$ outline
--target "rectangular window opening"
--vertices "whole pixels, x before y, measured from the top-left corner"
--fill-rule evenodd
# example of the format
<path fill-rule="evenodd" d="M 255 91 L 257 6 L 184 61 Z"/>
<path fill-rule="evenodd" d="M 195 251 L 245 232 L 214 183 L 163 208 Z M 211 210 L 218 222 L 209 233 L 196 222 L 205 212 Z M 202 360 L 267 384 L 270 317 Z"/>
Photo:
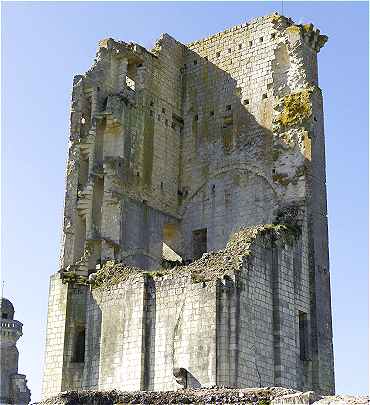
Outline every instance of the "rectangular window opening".
<path fill-rule="evenodd" d="M 74 342 L 74 348 L 73 353 L 72 362 L 77 363 L 82 363 L 84 362 L 85 354 L 85 330 L 84 328 L 76 331 Z"/>
<path fill-rule="evenodd" d="M 194 230 L 192 233 L 193 258 L 193 260 L 196 260 L 202 257 L 203 254 L 207 252 L 207 228 L 203 228 L 203 229 Z"/>

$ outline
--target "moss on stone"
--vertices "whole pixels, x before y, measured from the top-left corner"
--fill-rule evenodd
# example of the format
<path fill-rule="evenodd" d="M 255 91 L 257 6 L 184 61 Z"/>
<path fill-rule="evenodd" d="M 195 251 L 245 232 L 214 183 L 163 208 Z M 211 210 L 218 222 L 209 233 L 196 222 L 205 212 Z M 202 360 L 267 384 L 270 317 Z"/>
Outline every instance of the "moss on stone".
<path fill-rule="evenodd" d="M 290 94 L 284 97 L 283 104 L 283 110 L 276 120 L 276 123 L 282 125 L 280 126 L 286 127 L 301 123 L 311 117 L 312 113 L 312 106 L 310 98 L 311 91 L 310 89 L 306 89 L 299 92 Z"/>
<path fill-rule="evenodd" d="M 271 243 L 279 239 L 289 244 L 291 244 L 298 234 L 298 230 L 294 227 L 290 225 L 278 224 L 263 224 L 247 228 L 242 229 L 231 236 L 225 248 L 219 251 L 206 253 L 199 259 L 185 267 L 191 274 L 191 278 L 193 282 L 204 282 L 217 279 L 240 270 L 246 257 L 250 255 L 252 251 L 252 245 L 258 236 L 264 236 L 270 238 Z"/>
<path fill-rule="evenodd" d="M 273 14 L 271 17 L 271 21 L 274 23 L 278 23 L 282 18 L 282 16 L 278 14 Z"/>
<path fill-rule="evenodd" d="M 62 283 L 65 284 L 70 283 L 87 285 L 87 277 L 82 275 L 77 274 L 75 271 L 65 271 L 61 273 Z"/>
<path fill-rule="evenodd" d="M 287 186 L 289 183 L 290 182 L 288 177 L 287 175 L 279 174 L 274 174 L 272 177 L 274 182 L 278 183 L 284 186 Z"/>
<path fill-rule="evenodd" d="M 313 31 L 313 26 L 310 22 L 309 24 L 303 24 L 302 27 L 304 31 L 304 32 L 308 33 Z"/>
<path fill-rule="evenodd" d="M 319 35 L 318 40 L 318 44 L 319 48 L 323 47 L 328 40 L 328 36 L 324 35 Z"/>
<path fill-rule="evenodd" d="M 292 25 L 287 28 L 288 33 L 289 32 L 294 33 L 300 33 L 301 31 L 301 26 L 297 25 Z"/>
<path fill-rule="evenodd" d="M 147 271 L 112 261 L 106 262 L 102 269 L 95 273 L 89 281 L 93 288 L 101 288 L 108 289 L 113 286 L 123 282 L 137 278 L 141 278 L 146 275 L 152 278 L 168 276 L 174 277 L 185 276 L 190 278 L 193 283 L 214 281 L 241 270 L 245 258 L 251 254 L 252 250 L 252 245 L 258 236 L 268 237 L 272 244 L 279 240 L 291 245 L 295 239 L 299 234 L 299 229 L 291 224 L 273 223 L 258 225 L 242 229 L 231 236 L 225 248 L 219 251 L 206 253 L 199 259 L 186 266 L 177 266 L 166 269 L 160 268 L 151 271 Z"/>
<path fill-rule="evenodd" d="M 158 270 L 154 271 L 151 271 L 142 273 L 144 274 L 151 278 L 162 277 L 166 274 L 163 270 Z"/>

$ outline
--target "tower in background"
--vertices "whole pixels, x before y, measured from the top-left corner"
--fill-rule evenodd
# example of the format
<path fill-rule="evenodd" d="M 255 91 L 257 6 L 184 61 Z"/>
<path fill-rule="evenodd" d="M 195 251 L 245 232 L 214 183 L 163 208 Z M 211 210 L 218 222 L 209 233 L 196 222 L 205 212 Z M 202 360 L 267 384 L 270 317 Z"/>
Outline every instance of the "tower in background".
<path fill-rule="evenodd" d="M 1 317 L 0 330 L 0 404 L 14 405 L 12 404 L 26 405 L 31 401 L 31 393 L 27 386 L 26 376 L 18 373 L 18 363 L 19 353 L 16 344 L 18 340 L 22 335 L 22 323 L 14 319 L 14 308 L 11 302 L 5 298 L 1 298 L 0 313 Z"/>

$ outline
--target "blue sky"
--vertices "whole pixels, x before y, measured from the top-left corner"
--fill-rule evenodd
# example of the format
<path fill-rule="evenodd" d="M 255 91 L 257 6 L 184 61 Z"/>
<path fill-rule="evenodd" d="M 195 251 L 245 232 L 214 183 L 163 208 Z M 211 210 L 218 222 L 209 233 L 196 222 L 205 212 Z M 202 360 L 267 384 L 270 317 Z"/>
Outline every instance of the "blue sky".
<path fill-rule="evenodd" d="M 93 61 L 98 40 L 108 37 L 136 42 L 150 48 L 163 31 L 183 42 L 190 42 L 255 17 L 281 10 L 281 2 L 255 2 L 135 2 L 62 2 L 54 3 L 22 2 L 2 3 L 2 107 L 1 138 L 2 242 L 1 251 L 2 277 L 6 280 L 5 295 L 15 303 L 16 318 L 24 323 L 24 334 L 19 343 L 20 354 L 19 371 L 28 375 L 33 402 L 40 398 L 46 322 L 49 276 L 57 270 L 61 230 L 70 97 L 73 75 L 85 72 Z M 327 175 L 336 384 L 338 393 L 364 393 L 368 391 L 368 112 L 368 21 L 369 11 L 367 2 L 284 2 L 284 14 L 299 22 L 312 22 L 330 39 L 319 55 L 319 79 L 324 98 L 327 158 Z"/>

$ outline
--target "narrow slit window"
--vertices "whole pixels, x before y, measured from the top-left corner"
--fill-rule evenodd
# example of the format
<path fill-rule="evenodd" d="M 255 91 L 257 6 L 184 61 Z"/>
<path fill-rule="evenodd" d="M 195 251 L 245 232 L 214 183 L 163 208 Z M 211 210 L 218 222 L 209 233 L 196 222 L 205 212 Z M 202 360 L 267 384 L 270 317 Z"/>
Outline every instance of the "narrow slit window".
<path fill-rule="evenodd" d="M 308 329 L 307 325 L 308 323 L 307 318 L 307 314 L 303 312 L 299 311 L 299 344 L 300 360 L 304 361 L 309 359 L 308 358 Z"/>

